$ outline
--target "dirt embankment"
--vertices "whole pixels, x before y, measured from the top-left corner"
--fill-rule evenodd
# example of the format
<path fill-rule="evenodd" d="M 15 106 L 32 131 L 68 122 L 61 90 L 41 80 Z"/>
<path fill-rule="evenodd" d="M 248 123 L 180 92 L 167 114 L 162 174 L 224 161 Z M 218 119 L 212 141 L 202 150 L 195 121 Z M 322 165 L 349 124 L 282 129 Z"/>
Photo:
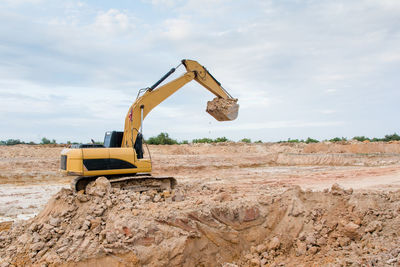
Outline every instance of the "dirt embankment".
<path fill-rule="evenodd" d="M 197 144 L 169 146 L 150 146 L 150 151 L 154 157 L 156 168 L 168 168 L 169 162 L 174 161 L 176 167 L 188 167 L 187 163 L 194 167 L 201 166 L 217 167 L 221 168 L 228 167 L 255 167 L 264 165 L 281 166 L 313 166 L 317 165 L 324 166 L 383 166 L 396 165 L 400 164 L 400 144 L 376 143 L 359 143 L 346 143 L 342 144 L 326 143 L 309 144 L 299 143 L 275 143 L 255 144 L 233 143 L 201 144 Z"/>
<path fill-rule="evenodd" d="M 13 146 L 0 146 L 0 184 L 16 184 L 21 185 L 25 184 L 46 183 L 58 183 L 67 181 L 64 176 L 63 178 L 58 171 L 60 164 L 59 162 L 60 158 L 60 152 L 64 148 L 56 145 L 17 145 Z"/>
<path fill-rule="evenodd" d="M 220 143 L 216 144 L 202 144 L 159 146 L 149 146 L 153 161 L 153 176 L 173 176 L 181 183 L 201 184 L 206 183 L 222 185 L 226 188 L 236 187 L 240 190 L 253 193 L 254 189 L 263 186 L 272 186 L 299 185 L 303 188 L 310 188 L 314 190 L 322 190 L 330 186 L 334 183 L 339 183 L 347 187 L 368 189 L 393 190 L 400 188 L 400 153 L 396 154 L 399 144 L 375 143 L 344 143 L 326 144 L 276 143 L 256 144 L 234 143 Z M 61 147 L 51 146 L 38 146 L 19 145 L 15 146 L 0 146 L 0 221 L 20 220 L 30 218 L 39 212 L 52 195 L 59 191 L 61 187 L 68 187 L 73 177 L 62 177 L 58 170 Z"/>
<path fill-rule="evenodd" d="M 251 193 L 213 184 L 181 184 L 175 192 L 150 192 L 141 194 L 112 188 L 106 179 L 100 177 L 86 194 L 74 194 L 69 190 L 62 190 L 53 197 L 43 211 L 36 218 L 13 226 L 10 231 L 0 232 L 0 260 L 5 267 L 11 264 L 19 266 L 47 264 L 51 266 L 203 266 L 293 266 L 325 265 L 342 266 L 348 265 L 397 266 L 400 262 L 400 191 L 383 193 L 385 192 L 354 193 L 351 189 L 345 190 L 336 185 L 323 192 L 302 191 L 299 187 L 290 188 L 286 191 L 282 188 L 260 187 Z"/>
<path fill-rule="evenodd" d="M 201 144 L 154 146 L 149 146 L 153 161 L 153 172 L 158 175 L 169 175 L 193 178 L 203 171 L 220 171 L 238 173 L 237 169 L 256 168 L 263 172 L 262 168 L 277 166 L 358 166 L 363 167 L 386 166 L 400 166 L 400 144 L 396 143 L 391 144 L 385 143 L 348 143 L 322 143 L 314 144 L 292 143 L 272 143 L 256 144 L 234 143 Z M 28 184 L 57 183 L 68 184 L 71 178 L 62 176 L 58 171 L 60 164 L 60 152 L 64 147 L 39 145 L 17 145 L 15 146 L 0 146 L 0 184 L 24 185 Z"/>
<path fill-rule="evenodd" d="M 317 143 L 309 144 L 304 147 L 303 153 L 348 153 L 361 154 L 374 153 L 385 154 L 383 153 L 390 154 L 400 154 L 400 142 L 390 142 L 392 143 L 382 142 L 365 143 L 357 142 L 350 142 L 334 143 L 326 142 L 324 143 Z"/>

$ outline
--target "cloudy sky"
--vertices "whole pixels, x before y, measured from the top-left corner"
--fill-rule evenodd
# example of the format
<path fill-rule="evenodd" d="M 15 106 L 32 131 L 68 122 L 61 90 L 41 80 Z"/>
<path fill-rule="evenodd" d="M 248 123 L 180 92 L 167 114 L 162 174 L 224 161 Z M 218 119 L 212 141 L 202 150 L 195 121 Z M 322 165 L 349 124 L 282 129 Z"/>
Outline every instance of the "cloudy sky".
<path fill-rule="evenodd" d="M 236 140 L 246 137 L 256 140 L 270 141 L 310 137 L 324 139 L 339 136 L 350 137 L 361 135 L 381 137 L 389 133 L 400 132 L 399 114 L 400 88 L 400 1 L 396 0 L 257 0 L 198 0 L 86 1 L 62 0 L 0 0 L 0 140 L 15 138 L 38 141 L 44 136 L 60 142 L 102 140 L 106 130 L 122 130 L 125 116 L 139 89 L 150 86 L 183 58 L 194 59 L 205 65 L 233 96 L 239 98 L 240 110 L 238 120 L 231 122 L 217 122 L 205 112 L 206 102 L 214 98 L 212 94 L 194 82 L 187 85 L 156 108 L 144 121 L 144 136 L 149 137 L 165 131 L 178 140 L 224 136 Z M 175 77 L 184 72 L 181 67 Z"/>

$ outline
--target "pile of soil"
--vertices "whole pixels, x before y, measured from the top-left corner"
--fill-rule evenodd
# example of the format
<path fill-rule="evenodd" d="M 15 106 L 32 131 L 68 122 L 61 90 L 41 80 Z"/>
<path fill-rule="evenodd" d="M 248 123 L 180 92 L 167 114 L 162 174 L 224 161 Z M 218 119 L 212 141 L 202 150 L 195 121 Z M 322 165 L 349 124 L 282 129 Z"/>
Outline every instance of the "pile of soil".
<path fill-rule="evenodd" d="M 260 187 L 256 194 L 216 186 L 212 184 L 180 184 L 175 191 L 139 193 L 112 188 L 106 178 L 100 177 L 90 186 L 85 194 L 63 189 L 54 196 L 40 214 L 31 220 L 13 225 L 11 229 L 0 232 L 0 266 L 24 266 L 28 265 L 43 266 L 85 266 L 91 264 L 101 266 L 276 266 L 344 265 L 397 266 L 400 262 L 400 191 L 390 192 L 354 192 L 350 189 L 346 190 L 337 185 L 322 192 L 303 191 L 298 187 L 292 187 L 285 191 L 272 190 L 267 187 Z"/>
<path fill-rule="evenodd" d="M 238 99 L 226 99 L 217 97 L 212 100 L 207 102 L 207 107 L 206 112 L 213 116 L 216 120 L 221 121 L 228 121 L 233 120 L 237 118 L 238 114 L 239 105 L 237 103 Z"/>

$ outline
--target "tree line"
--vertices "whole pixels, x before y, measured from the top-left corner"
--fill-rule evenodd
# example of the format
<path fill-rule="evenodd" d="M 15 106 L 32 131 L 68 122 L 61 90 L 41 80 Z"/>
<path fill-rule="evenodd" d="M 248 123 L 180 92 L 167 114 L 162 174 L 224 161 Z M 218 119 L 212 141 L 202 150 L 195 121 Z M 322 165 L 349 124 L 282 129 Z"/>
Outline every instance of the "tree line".
<path fill-rule="evenodd" d="M 306 139 L 291 139 L 279 141 L 277 143 L 315 143 L 327 141 L 332 142 L 341 142 L 345 141 L 356 140 L 362 142 L 381 142 L 400 141 L 400 136 L 396 133 L 392 134 L 386 135 L 382 138 L 371 138 L 363 136 L 356 136 L 350 139 L 343 137 L 337 137 L 330 139 L 320 141 L 316 139 L 309 137 Z M 178 141 L 170 137 L 168 133 L 163 133 L 163 132 L 158 135 L 151 137 L 145 141 L 147 144 L 160 145 L 187 144 L 192 143 L 213 143 L 230 142 L 234 142 L 225 137 L 219 137 L 214 139 L 210 138 L 204 138 L 194 139 L 189 142 L 189 140 Z M 32 141 L 28 142 L 21 141 L 20 139 L 9 139 L 4 141 L 0 141 L 0 145 L 12 145 L 25 144 L 30 145 L 45 144 L 58 144 L 55 139 L 51 140 L 43 136 L 40 143 L 36 143 Z M 237 142 L 250 143 L 263 143 L 263 141 L 259 140 L 253 142 L 250 138 L 243 138 Z M 65 144 L 77 144 L 79 143 L 69 141 Z M 98 144 L 102 144 L 102 142 L 95 142 Z"/>
<path fill-rule="evenodd" d="M 350 139 L 343 137 L 337 137 L 327 140 L 322 140 L 320 141 L 316 139 L 309 137 L 306 139 L 290 139 L 282 141 L 278 141 L 278 143 L 316 143 L 328 141 L 331 142 L 340 142 L 344 141 L 355 140 L 363 142 L 365 141 L 374 142 L 381 142 L 400 141 L 400 136 L 395 133 L 393 134 L 385 135 L 385 138 L 370 138 L 363 136 L 356 136 Z M 145 142 L 149 144 L 160 145 L 187 144 L 190 143 L 213 143 L 228 142 L 234 142 L 224 137 L 219 137 L 214 139 L 206 138 L 194 139 L 190 142 L 188 140 L 184 140 L 180 142 L 170 137 L 169 137 L 168 133 L 161 133 L 155 137 L 151 137 Z M 251 138 L 243 138 L 237 142 L 250 143 L 263 143 L 263 141 L 259 140 L 252 142 Z"/>
<path fill-rule="evenodd" d="M 57 144 L 56 140 L 54 139 L 51 140 L 46 138 L 47 137 L 43 137 L 40 143 L 32 142 L 34 141 L 26 142 L 22 141 L 19 139 L 10 139 L 3 141 L 4 140 L 0 140 L 0 145 L 12 145 L 25 144 L 29 145 L 46 144 Z"/>

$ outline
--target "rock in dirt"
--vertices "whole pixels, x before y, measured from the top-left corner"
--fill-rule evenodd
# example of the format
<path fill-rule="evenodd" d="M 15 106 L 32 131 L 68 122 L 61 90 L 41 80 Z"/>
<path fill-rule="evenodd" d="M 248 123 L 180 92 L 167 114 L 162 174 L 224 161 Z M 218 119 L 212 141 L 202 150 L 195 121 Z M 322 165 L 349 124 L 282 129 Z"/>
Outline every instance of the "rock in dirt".
<path fill-rule="evenodd" d="M 366 226 L 365 231 L 366 233 L 370 232 L 371 233 L 377 230 L 378 231 L 380 231 L 382 228 L 382 223 L 378 221 L 372 221 Z"/>
<path fill-rule="evenodd" d="M 336 183 L 332 185 L 331 189 L 331 193 L 334 195 L 344 195 L 346 193 L 344 189 L 345 188 L 343 188 L 338 184 Z"/>
<path fill-rule="evenodd" d="M 87 194 L 89 195 L 93 195 L 97 196 L 102 197 L 106 194 L 110 192 L 111 188 L 111 184 L 109 180 L 105 177 L 99 177 L 93 182 L 89 183 L 86 189 Z"/>
<path fill-rule="evenodd" d="M 333 266 L 355 265 L 360 266 L 365 263 L 375 266 L 394 266 L 400 254 L 398 232 L 400 225 L 400 192 L 363 194 L 357 192 L 350 195 L 336 195 L 313 191 L 305 192 L 298 188 L 291 188 L 281 193 L 260 189 L 260 196 L 268 195 L 271 201 L 260 203 L 257 197 L 243 193 L 229 201 L 217 201 L 209 194 L 193 197 L 203 191 L 201 185 L 179 190 L 188 196 L 180 201 L 171 201 L 175 194 L 162 194 L 148 195 L 114 188 L 110 191 L 109 182 L 99 178 L 92 186 L 90 198 L 84 202 L 78 200 L 78 195 L 69 190 L 62 190 L 53 197 L 41 213 L 29 221 L 13 224 L 10 230 L 0 231 L 0 262 L 8 265 L 21 266 L 63 265 L 68 266 L 117 266 L 123 262 L 129 262 L 130 266 L 291 266 L 325 266 L 328 258 Z M 304 211 L 298 217 L 293 205 L 294 201 Z M 354 223 L 354 218 L 359 218 L 360 223 Z M 162 201 L 166 195 L 170 202 Z M 159 201 L 154 201 L 155 196 L 160 196 Z M 226 193 L 234 193 L 225 188 Z"/>
<path fill-rule="evenodd" d="M 345 231 L 345 233 L 348 237 L 353 239 L 358 237 L 358 233 L 357 230 L 359 229 L 359 225 L 356 224 L 352 222 L 348 222 L 344 227 Z"/>
<path fill-rule="evenodd" d="M 80 190 L 77 194 L 76 198 L 77 198 L 78 201 L 83 202 L 87 202 L 90 198 L 90 196 L 85 194 L 84 191 L 85 190 Z"/>
<path fill-rule="evenodd" d="M 279 238 L 277 237 L 273 237 L 275 238 L 271 238 L 273 239 L 269 242 L 268 247 L 269 250 L 274 250 L 279 248 L 280 244 L 281 244 Z"/>

